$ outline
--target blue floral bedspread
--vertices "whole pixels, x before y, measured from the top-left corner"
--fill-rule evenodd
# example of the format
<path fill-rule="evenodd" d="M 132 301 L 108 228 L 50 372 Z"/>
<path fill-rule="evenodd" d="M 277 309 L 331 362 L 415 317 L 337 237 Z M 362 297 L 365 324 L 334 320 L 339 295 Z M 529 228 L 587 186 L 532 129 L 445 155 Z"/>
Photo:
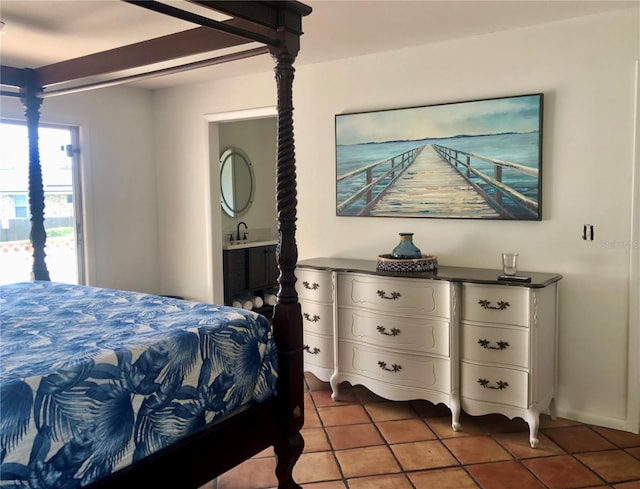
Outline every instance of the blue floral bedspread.
<path fill-rule="evenodd" d="M 0 486 L 39 489 L 64 489 L 81 487 L 164 447 L 253 401 L 261 402 L 274 395 L 277 373 L 276 351 L 268 319 L 249 311 L 131 292 L 47 282 L 32 282 L 0 286 Z"/>

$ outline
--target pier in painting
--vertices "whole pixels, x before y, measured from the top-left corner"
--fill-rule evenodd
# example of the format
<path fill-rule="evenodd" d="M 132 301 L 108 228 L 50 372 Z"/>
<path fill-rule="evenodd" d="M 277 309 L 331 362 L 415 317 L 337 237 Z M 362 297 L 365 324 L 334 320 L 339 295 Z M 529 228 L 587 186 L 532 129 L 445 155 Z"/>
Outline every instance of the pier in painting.
<path fill-rule="evenodd" d="M 502 176 L 505 170 L 529 177 L 539 178 L 537 169 L 504 160 L 500 160 L 435 144 L 426 144 L 338 176 L 338 183 L 359 179 L 362 183 L 349 197 L 338 203 L 338 215 L 467 218 L 499 219 L 506 218 L 530 218 L 538 214 L 538 202 L 511 187 Z"/>

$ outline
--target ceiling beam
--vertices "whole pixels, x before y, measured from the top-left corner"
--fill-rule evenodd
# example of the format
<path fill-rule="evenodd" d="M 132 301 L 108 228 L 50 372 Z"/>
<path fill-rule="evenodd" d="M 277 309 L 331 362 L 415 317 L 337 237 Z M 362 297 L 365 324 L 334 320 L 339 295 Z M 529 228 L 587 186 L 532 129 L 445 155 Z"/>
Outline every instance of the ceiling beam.
<path fill-rule="evenodd" d="M 3 85 L 21 88 L 25 86 L 25 79 L 24 70 L 22 69 L 4 65 L 0 66 L 0 84 Z"/>
<path fill-rule="evenodd" d="M 237 36 L 217 31 L 204 27 L 198 27 L 193 29 L 113 49 L 43 66 L 36 69 L 38 76 L 39 83 L 44 87 L 72 80 L 130 69 L 202 53 L 249 43 L 250 41 Z"/>
<path fill-rule="evenodd" d="M 219 12 L 225 13 L 233 17 L 240 17 L 272 29 L 276 29 L 283 26 L 283 18 L 290 17 L 282 14 L 287 12 L 292 13 L 297 17 L 308 15 L 311 11 L 311 7 L 296 1 L 254 1 L 254 2 L 243 0 L 187 0 L 193 3 L 208 7 Z M 292 26 L 288 26 L 290 30 Z M 301 30 L 298 34 L 302 34 Z"/>

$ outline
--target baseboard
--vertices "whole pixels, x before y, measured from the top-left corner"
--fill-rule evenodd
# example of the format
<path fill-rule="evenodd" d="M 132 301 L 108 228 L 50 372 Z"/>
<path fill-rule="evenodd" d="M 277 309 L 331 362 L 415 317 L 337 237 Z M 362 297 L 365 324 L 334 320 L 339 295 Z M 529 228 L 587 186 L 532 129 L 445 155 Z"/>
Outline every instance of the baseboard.
<path fill-rule="evenodd" d="M 567 409 L 562 409 L 558 407 L 556 410 L 557 417 L 572 420 L 587 424 L 624 431 L 630 431 L 634 428 L 630 428 L 631 424 L 628 420 L 595 415 L 590 413 Z"/>

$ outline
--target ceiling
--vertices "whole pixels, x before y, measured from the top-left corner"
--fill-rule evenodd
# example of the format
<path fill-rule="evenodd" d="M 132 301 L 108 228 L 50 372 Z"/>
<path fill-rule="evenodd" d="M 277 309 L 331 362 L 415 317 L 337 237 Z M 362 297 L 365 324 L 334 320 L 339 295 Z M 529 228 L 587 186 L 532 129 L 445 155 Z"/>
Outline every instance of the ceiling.
<path fill-rule="evenodd" d="M 640 0 L 575 0 L 510 0 L 485 1 L 481 0 L 408 1 L 402 0 L 311 0 L 306 2 L 314 11 L 303 19 L 302 47 L 296 66 L 472 36 L 629 8 L 629 15 L 639 16 Z M 171 18 L 116 0 L 0 0 L 0 18 L 5 24 L 0 34 L 0 61 L 6 65 L 32 68 L 196 27 L 187 22 Z M 137 86 L 153 89 L 180 84 L 272 70 L 273 63 L 268 54 L 211 67 L 135 82 Z M 194 6 L 183 0 L 163 0 L 163 2 L 193 10 Z M 190 58 L 182 61 L 190 62 L 201 58 Z"/>

